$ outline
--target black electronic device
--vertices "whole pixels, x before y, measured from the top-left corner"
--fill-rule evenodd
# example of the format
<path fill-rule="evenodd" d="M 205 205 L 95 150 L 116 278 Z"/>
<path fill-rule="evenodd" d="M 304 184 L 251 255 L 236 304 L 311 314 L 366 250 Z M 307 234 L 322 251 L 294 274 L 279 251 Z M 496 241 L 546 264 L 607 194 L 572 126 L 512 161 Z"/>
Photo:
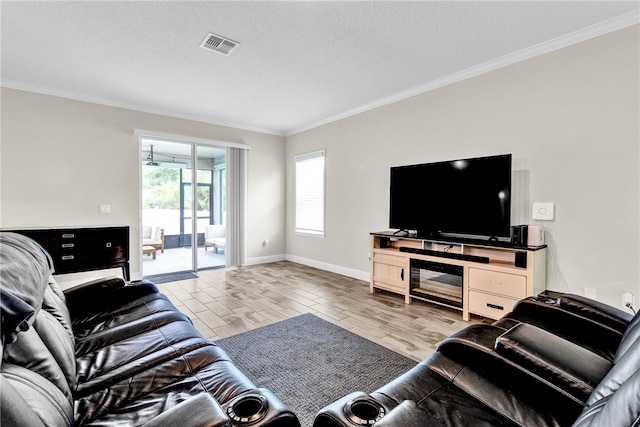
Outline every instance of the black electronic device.
<path fill-rule="evenodd" d="M 425 238 L 452 235 L 510 239 L 511 191 L 512 158 L 511 154 L 500 155 L 412 165 L 392 167 L 390 171 L 390 209 L 389 224 L 391 228 L 417 231 L 417 236 Z"/>
<path fill-rule="evenodd" d="M 515 255 L 515 265 L 516 267 L 525 268 L 527 267 L 527 252 L 516 252 Z"/>
<path fill-rule="evenodd" d="M 461 260 L 482 263 L 490 263 L 490 259 L 489 257 L 473 255 L 455 253 L 440 251 L 426 249 L 422 249 L 409 247 L 400 247 L 398 251 L 412 253 L 423 255 L 427 255 L 445 258 Z"/>
<path fill-rule="evenodd" d="M 528 246 L 528 225 L 517 225 L 512 227 L 512 232 L 511 241 L 514 245 L 523 246 Z"/>

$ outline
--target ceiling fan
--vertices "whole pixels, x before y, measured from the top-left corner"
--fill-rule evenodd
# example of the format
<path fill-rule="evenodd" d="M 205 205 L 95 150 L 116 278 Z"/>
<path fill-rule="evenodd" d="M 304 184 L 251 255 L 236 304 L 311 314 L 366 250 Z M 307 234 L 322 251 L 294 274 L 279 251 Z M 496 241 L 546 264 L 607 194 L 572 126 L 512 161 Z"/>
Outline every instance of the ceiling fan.
<path fill-rule="evenodd" d="M 147 158 L 148 161 L 147 161 L 146 165 L 149 166 L 159 166 L 159 163 L 155 162 L 154 159 L 154 146 L 152 145 L 150 145 L 150 152 L 148 157 Z"/>

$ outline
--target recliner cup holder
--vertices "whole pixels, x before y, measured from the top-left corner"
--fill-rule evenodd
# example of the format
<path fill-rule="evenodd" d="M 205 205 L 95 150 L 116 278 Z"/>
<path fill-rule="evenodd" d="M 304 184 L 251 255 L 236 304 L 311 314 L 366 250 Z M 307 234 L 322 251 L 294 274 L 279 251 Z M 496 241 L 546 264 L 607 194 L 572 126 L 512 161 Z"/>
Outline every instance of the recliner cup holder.
<path fill-rule="evenodd" d="M 266 398 L 261 395 L 253 394 L 242 396 L 231 403 L 227 410 L 227 414 L 231 420 L 237 423 L 253 423 L 260 420 L 265 416 L 268 410 L 268 403 Z"/>
<path fill-rule="evenodd" d="M 381 419 L 386 413 L 385 408 L 379 403 L 373 399 L 369 398 L 356 398 L 346 403 L 344 408 L 345 414 L 349 421 L 358 426 L 371 426 Z"/>

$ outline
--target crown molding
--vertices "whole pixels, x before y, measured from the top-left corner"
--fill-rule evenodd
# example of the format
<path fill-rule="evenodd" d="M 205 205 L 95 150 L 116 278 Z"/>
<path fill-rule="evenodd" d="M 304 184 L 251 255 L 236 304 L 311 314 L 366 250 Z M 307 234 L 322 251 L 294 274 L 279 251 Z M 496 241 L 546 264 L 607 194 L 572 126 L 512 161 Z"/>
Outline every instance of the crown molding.
<path fill-rule="evenodd" d="M 462 81 L 520 62 L 558 50 L 603 35 L 635 25 L 640 23 L 640 10 L 635 11 L 618 17 L 539 44 L 476 66 L 446 76 L 378 100 L 373 102 L 339 114 L 284 133 L 284 137 L 287 137 L 362 113 L 394 103 Z"/>
<path fill-rule="evenodd" d="M 174 111 L 153 108 L 141 105 L 122 103 L 107 99 L 91 97 L 72 91 L 68 91 L 16 81 L 4 79 L 0 81 L 0 87 L 42 94 L 113 107 L 187 120 L 200 122 L 242 130 L 284 137 L 288 137 L 309 130 L 418 95 L 425 93 L 468 79 L 579 43 L 600 36 L 635 25 L 640 23 L 640 9 L 627 14 L 522 50 L 446 76 L 389 96 L 313 123 L 297 128 L 286 131 L 279 131 L 223 121 L 204 116 L 186 114 Z"/>
<path fill-rule="evenodd" d="M 75 92 L 62 90 L 44 86 L 35 85 L 17 81 L 4 79 L 0 81 L 0 87 L 52 96 L 100 105 L 131 110 L 146 113 L 159 115 L 181 119 L 200 122 L 254 132 L 279 136 L 284 136 L 284 132 L 239 124 L 213 119 L 209 117 L 187 114 L 144 106 L 117 102 L 109 99 L 91 97 Z"/>

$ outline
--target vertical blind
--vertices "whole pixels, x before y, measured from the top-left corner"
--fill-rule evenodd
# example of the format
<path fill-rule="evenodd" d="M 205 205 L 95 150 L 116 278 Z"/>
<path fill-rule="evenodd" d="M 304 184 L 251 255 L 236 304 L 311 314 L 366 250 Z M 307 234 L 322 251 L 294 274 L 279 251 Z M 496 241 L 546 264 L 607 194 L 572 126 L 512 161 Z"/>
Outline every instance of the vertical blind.
<path fill-rule="evenodd" d="M 226 181 L 227 185 L 227 223 L 228 237 L 226 242 L 228 250 L 226 258 L 227 266 L 240 266 L 245 264 L 246 260 L 245 250 L 246 238 L 245 229 L 246 207 L 246 150 L 232 147 L 227 147 L 227 177 Z"/>
<path fill-rule="evenodd" d="M 325 230 L 325 150 L 300 155 L 295 157 L 295 231 L 299 233 L 324 236 Z"/>

